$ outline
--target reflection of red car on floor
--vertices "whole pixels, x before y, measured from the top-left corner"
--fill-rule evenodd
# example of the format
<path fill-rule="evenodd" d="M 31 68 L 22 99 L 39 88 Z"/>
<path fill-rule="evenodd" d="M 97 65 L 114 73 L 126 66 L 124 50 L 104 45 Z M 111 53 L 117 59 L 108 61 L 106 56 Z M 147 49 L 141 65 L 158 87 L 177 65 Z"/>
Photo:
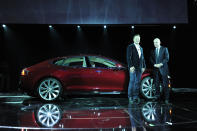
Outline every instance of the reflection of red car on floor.
<path fill-rule="evenodd" d="M 83 107 L 83 105 L 78 108 L 70 108 L 65 104 L 54 104 L 50 103 L 46 104 L 26 106 L 21 108 L 19 123 L 20 126 L 28 129 L 29 128 L 42 129 L 46 128 L 57 129 L 87 129 L 85 130 L 94 129 L 105 129 L 112 130 L 114 127 L 114 130 L 121 130 L 134 128 L 141 127 L 148 129 L 152 125 L 159 126 L 163 126 L 171 122 L 171 115 L 172 109 L 170 106 L 155 102 L 148 102 L 141 105 L 136 104 L 128 105 L 129 107 L 100 107 Z"/>
<path fill-rule="evenodd" d="M 118 94 L 127 92 L 127 90 L 129 79 L 129 75 L 127 67 L 119 62 L 105 57 L 100 56 L 88 55 L 80 55 L 78 56 L 72 56 L 56 58 L 49 60 L 45 61 L 22 70 L 21 75 L 21 80 L 20 82 L 22 90 L 33 96 L 38 96 L 44 100 L 49 101 L 55 100 L 59 98 L 62 94 L 77 93 L 90 93 L 88 92 L 99 94 Z M 150 99 L 154 97 L 153 81 L 151 77 L 151 70 L 147 70 L 142 74 L 141 92 L 144 97 Z"/>
<path fill-rule="evenodd" d="M 73 129 L 79 128 L 86 129 L 91 129 L 98 128 L 96 129 L 105 128 L 121 128 L 130 127 L 130 119 L 128 113 L 125 109 L 79 109 L 65 110 L 64 108 L 60 108 L 60 106 L 53 104 L 44 104 L 35 110 L 31 111 L 27 111 L 20 114 L 22 116 L 20 119 L 20 125 L 24 127 L 35 127 L 33 128 L 40 127 L 50 127 L 57 128 L 62 129 L 60 128 Z"/>

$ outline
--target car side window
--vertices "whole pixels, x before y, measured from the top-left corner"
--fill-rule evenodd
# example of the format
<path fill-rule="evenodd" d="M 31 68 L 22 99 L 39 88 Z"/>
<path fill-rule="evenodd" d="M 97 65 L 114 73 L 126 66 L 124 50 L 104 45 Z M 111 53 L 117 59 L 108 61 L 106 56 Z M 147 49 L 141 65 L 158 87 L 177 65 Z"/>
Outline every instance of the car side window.
<path fill-rule="evenodd" d="M 94 62 L 94 66 L 97 67 L 108 68 L 108 66 L 102 63 L 96 62 Z"/>
<path fill-rule="evenodd" d="M 57 60 L 53 63 L 56 65 L 62 65 L 64 61 L 64 59 L 59 59 L 61 60 Z"/>
<path fill-rule="evenodd" d="M 115 62 L 110 61 L 110 60 L 99 57 L 91 56 L 89 58 L 91 64 L 91 68 L 92 67 L 107 68 L 116 67 L 116 66 Z"/>
<path fill-rule="evenodd" d="M 69 66 L 76 67 L 82 67 L 83 63 L 83 61 L 77 61 L 73 62 L 71 62 L 67 65 Z"/>
<path fill-rule="evenodd" d="M 70 58 L 65 59 L 64 63 L 63 61 L 63 66 L 67 66 L 76 67 L 83 67 L 83 60 L 84 62 L 83 57 L 72 57 Z"/>
<path fill-rule="evenodd" d="M 55 63 L 54 61 L 54 64 L 64 66 L 79 67 L 86 67 L 86 64 L 83 56 L 77 56 L 79 57 L 74 57 L 66 58 L 59 60 L 58 59 Z"/>

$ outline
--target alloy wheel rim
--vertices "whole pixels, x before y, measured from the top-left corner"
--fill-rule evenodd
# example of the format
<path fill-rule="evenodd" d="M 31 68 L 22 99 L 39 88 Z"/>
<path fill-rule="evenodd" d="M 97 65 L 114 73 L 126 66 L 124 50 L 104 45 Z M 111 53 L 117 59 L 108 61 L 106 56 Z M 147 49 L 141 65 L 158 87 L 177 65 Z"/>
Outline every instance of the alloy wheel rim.
<path fill-rule="evenodd" d="M 142 85 L 142 92 L 146 97 L 151 99 L 152 98 L 153 98 L 155 94 L 154 93 L 153 80 L 154 79 L 150 78 L 146 80 Z"/>
<path fill-rule="evenodd" d="M 155 121 L 156 119 L 156 103 L 150 102 L 149 102 L 145 104 L 142 109 L 142 113 L 146 120 L 151 121 Z"/>
<path fill-rule="evenodd" d="M 52 104 L 46 104 L 42 106 L 39 110 L 37 114 L 38 121 L 44 126 L 49 127 L 50 127 L 54 126 L 60 119 L 60 111 L 58 107 L 56 105 Z"/>
<path fill-rule="evenodd" d="M 61 85 L 60 84 L 56 79 L 50 78 L 51 79 L 47 79 L 41 82 L 39 86 L 39 95 L 45 100 L 50 101 L 55 99 L 59 96 L 60 92 Z"/>

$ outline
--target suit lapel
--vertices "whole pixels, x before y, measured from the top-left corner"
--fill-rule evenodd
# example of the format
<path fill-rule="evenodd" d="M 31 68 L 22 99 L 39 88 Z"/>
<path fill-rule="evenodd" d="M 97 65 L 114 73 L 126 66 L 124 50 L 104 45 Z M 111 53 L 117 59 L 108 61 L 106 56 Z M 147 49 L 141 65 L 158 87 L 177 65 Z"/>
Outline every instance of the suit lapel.
<path fill-rule="evenodd" d="M 163 48 L 164 47 L 160 46 L 159 55 L 159 59 L 160 61 L 160 57 L 163 50 Z"/>
<path fill-rule="evenodd" d="M 140 46 L 141 55 L 139 59 L 141 59 L 143 55 L 142 47 Z M 138 56 L 139 58 L 139 55 Z"/>
<path fill-rule="evenodd" d="M 139 58 L 138 52 L 136 47 L 134 43 L 133 44 L 133 45 L 135 49 L 134 49 L 136 53 L 137 58 Z"/>
<path fill-rule="evenodd" d="M 161 54 L 163 50 L 163 49 L 162 45 L 159 50 L 159 54 L 158 58 L 160 59 Z M 154 55 L 156 60 L 157 55 L 156 57 L 157 52 L 156 54 L 156 47 L 154 50 Z"/>

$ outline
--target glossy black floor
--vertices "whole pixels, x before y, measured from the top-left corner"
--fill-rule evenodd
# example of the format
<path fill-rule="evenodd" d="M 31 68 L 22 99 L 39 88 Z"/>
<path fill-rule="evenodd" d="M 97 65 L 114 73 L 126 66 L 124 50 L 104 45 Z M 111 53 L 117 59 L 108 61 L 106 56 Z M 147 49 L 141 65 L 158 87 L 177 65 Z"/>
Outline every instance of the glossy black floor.
<path fill-rule="evenodd" d="M 130 104 L 126 96 L 121 95 L 95 96 L 70 96 L 59 101 L 51 103 L 45 103 L 36 98 L 32 98 L 28 96 L 15 92 L 17 93 L 0 93 L 0 130 L 20 130 L 22 131 L 37 130 L 89 130 L 87 131 L 94 130 L 122 130 L 120 131 L 135 130 L 153 130 L 157 131 L 170 130 L 197 130 L 197 93 L 193 92 L 192 94 L 191 92 L 179 93 L 175 92 L 171 94 L 171 100 L 169 105 L 167 105 L 163 102 L 149 101 L 141 100 L 140 104 Z"/>

